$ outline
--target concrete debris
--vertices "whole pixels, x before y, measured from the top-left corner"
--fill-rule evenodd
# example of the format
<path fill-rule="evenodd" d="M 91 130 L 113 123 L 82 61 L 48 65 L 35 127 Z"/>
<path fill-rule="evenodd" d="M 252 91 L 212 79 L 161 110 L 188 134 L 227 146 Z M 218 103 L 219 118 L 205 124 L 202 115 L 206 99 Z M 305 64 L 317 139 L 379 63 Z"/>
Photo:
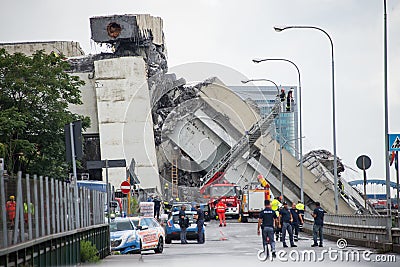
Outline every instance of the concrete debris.
<path fill-rule="evenodd" d="M 120 57 L 118 55 L 111 53 L 100 53 L 102 54 L 86 55 L 88 56 L 76 57 L 68 58 L 68 63 L 70 64 L 70 68 L 69 72 L 74 73 L 89 73 L 94 72 L 94 62 L 100 60 L 114 58 Z"/>
<path fill-rule="evenodd" d="M 101 45 L 106 45 L 113 49 L 114 53 L 104 53 L 82 57 L 70 58 L 71 72 L 90 73 L 89 78 L 94 75 L 94 62 L 100 60 L 119 57 L 138 56 L 144 59 L 147 69 L 148 87 L 151 101 L 154 137 L 160 174 L 167 182 L 171 180 L 171 159 L 167 157 L 163 147 L 165 143 L 173 147 L 177 146 L 170 140 L 162 140 L 162 130 L 173 130 L 174 124 L 181 117 L 191 113 L 197 107 L 186 105 L 188 101 L 197 98 L 202 87 L 208 86 L 219 81 L 214 77 L 188 85 L 183 78 L 177 79 L 175 74 L 168 74 L 167 55 L 162 28 L 163 24 L 162 19 L 148 15 L 114 15 L 89 18 L 93 41 Z M 198 187 L 204 171 L 200 172 L 194 172 L 184 171 L 183 168 L 178 170 L 179 184 L 190 187 Z M 184 151 L 179 151 L 179 157 L 185 157 Z M 169 125 L 165 125 L 167 117 L 171 117 Z M 198 105 L 202 101 L 193 101 L 194 105 Z M 186 154 L 189 162 L 194 162 Z M 179 106 L 185 101 L 185 105 Z"/>
<path fill-rule="evenodd" d="M 167 131 L 173 131 L 177 122 L 184 117 L 190 115 L 193 111 L 198 109 L 203 102 L 198 99 L 198 95 L 202 88 L 211 84 L 215 81 L 214 77 L 205 80 L 205 81 L 186 84 L 184 79 L 176 80 L 175 75 L 163 74 L 149 79 L 149 87 L 151 83 L 151 90 L 153 105 L 152 115 L 153 115 L 155 145 L 158 147 L 165 143 L 173 143 L 169 140 L 163 140 L 162 136 L 166 136 Z M 191 172 L 178 169 L 179 185 L 184 186 L 195 187 L 197 191 L 200 184 L 200 178 L 205 174 L 202 172 Z M 164 178 L 170 181 L 171 166 L 170 159 L 166 162 L 160 154 L 158 158 L 160 173 L 166 174 Z M 158 149 L 158 153 L 168 153 L 162 149 Z M 180 157 L 185 157 L 184 151 L 180 151 Z M 186 155 L 188 159 L 187 162 L 195 162 Z M 185 103 L 184 106 L 180 104 Z"/>
<path fill-rule="evenodd" d="M 326 150 L 314 150 L 304 155 L 303 159 L 303 163 L 313 158 L 320 162 L 322 164 L 334 175 L 334 155 L 328 151 Z M 338 174 L 337 172 L 338 177 L 341 177 L 341 173 L 344 172 L 345 168 L 340 158 L 338 158 L 337 161 L 337 166 Z"/>
<path fill-rule="evenodd" d="M 112 43 L 123 42 L 138 43 L 144 40 L 150 40 L 155 44 L 160 45 L 164 45 L 163 22 L 160 17 L 154 17 L 147 14 L 128 14 L 126 15 L 98 16 L 90 18 L 90 24 L 92 36 L 91 37 L 95 42 L 102 43 Z"/>

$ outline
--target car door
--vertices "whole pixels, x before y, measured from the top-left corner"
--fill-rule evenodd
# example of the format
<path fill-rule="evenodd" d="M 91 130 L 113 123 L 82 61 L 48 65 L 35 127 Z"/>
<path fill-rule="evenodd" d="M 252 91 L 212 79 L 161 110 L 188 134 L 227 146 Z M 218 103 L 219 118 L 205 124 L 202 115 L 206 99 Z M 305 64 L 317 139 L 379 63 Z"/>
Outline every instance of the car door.
<path fill-rule="evenodd" d="M 147 249 L 156 247 L 158 242 L 157 235 L 157 230 L 152 220 L 152 218 L 142 218 L 140 222 L 141 227 L 145 226 L 149 227 L 145 230 L 140 230 L 140 234 L 142 238 L 142 245 L 143 249 Z"/>

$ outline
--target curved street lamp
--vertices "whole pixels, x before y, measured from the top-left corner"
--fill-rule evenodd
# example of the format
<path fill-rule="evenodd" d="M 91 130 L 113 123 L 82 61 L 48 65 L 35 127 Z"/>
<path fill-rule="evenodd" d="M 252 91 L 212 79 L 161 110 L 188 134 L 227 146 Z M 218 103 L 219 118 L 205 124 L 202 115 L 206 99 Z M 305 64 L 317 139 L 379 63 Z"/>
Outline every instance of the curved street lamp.
<path fill-rule="evenodd" d="M 335 212 L 338 213 L 338 190 L 337 185 L 338 187 L 337 163 L 336 140 L 336 122 L 335 99 L 335 90 L 334 67 L 334 48 L 332 39 L 328 33 L 324 30 L 318 27 L 312 26 L 273 26 L 274 30 L 277 32 L 281 32 L 288 29 L 312 29 L 317 30 L 325 34 L 328 38 L 330 42 L 331 48 L 331 61 L 332 71 L 331 69 L 332 75 L 332 96 L 333 130 L 333 135 L 334 169 L 334 192 L 335 208 Z"/>
<path fill-rule="evenodd" d="M 281 115 L 280 117 L 281 111 L 281 106 L 279 109 L 279 137 L 278 144 L 279 142 L 280 160 L 280 192 L 283 199 L 284 199 L 283 192 L 283 178 L 282 159 L 282 146 L 281 137 L 282 133 L 281 122 Z M 272 83 L 273 83 L 277 90 L 277 94 L 279 97 L 279 88 L 275 82 L 271 80 L 267 79 L 248 79 L 250 80 L 246 80 L 240 81 L 244 84 L 249 83 L 247 82 L 262 81 L 266 81 Z"/>
<path fill-rule="evenodd" d="M 252 61 L 255 63 L 260 63 L 266 61 L 285 61 L 292 64 L 296 69 L 298 74 L 298 79 L 299 101 L 299 133 L 300 151 L 299 150 L 300 158 L 300 184 L 301 192 L 300 194 L 301 198 L 301 202 L 304 203 L 304 193 L 303 166 L 303 153 L 302 132 L 302 104 L 301 91 L 302 93 L 301 86 L 301 78 L 300 71 L 298 67 L 293 61 L 283 58 L 267 58 L 265 59 L 253 59 Z"/>

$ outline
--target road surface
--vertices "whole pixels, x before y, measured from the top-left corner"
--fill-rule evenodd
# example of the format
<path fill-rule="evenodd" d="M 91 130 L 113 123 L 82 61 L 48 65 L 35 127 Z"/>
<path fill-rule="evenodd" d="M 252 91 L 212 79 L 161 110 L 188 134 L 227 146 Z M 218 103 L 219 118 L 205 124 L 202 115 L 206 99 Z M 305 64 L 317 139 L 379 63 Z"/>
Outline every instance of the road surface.
<path fill-rule="evenodd" d="M 183 245 L 176 241 L 171 244 L 166 244 L 163 254 L 154 254 L 154 252 L 143 252 L 142 255 L 111 255 L 94 266 L 156 266 L 160 267 L 168 266 L 173 267 L 177 266 L 194 267 L 201 266 L 205 267 L 220 266 L 239 266 L 243 267 L 258 266 L 266 266 L 266 264 L 277 266 L 289 266 L 295 264 L 299 266 L 323 266 L 320 264 L 334 266 L 398 266 L 400 259 L 400 255 L 388 254 L 379 254 L 375 251 L 353 246 L 349 246 L 344 249 L 339 249 L 336 242 L 325 240 L 323 248 L 311 248 L 312 241 L 310 236 L 302 233 L 301 238 L 297 244 L 298 248 L 283 248 L 281 242 L 277 242 L 276 250 L 278 255 L 271 264 L 270 260 L 264 261 L 258 260 L 257 253 L 261 248 L 261 239 L 256 233 L 257 225 L 255 222 L 251 223 L 240 223 L 232 221 L 228 221 L 227 227 L 219 227 L 215 221 L 210 221 L 206 227 L 206 244 L 198 244 L 190 240 L 188 245 Z M 310 253 L 312 258 L 315 252 L 315 260 L 307 258 Z M 387 261 L 384 263 L 376 262 L 379 261 Z M 363 259 L 371 260 L 369 262 Z"/>

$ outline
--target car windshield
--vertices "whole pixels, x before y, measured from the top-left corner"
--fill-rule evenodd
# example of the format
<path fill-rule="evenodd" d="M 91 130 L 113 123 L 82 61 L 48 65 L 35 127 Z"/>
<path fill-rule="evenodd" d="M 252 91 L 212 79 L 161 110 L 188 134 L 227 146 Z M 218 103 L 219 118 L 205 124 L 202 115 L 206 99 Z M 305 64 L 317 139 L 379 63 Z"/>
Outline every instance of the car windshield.
<path fill-rule="evenodd" d="M 110 224 L 110 232 L 124 231 L 127 230 L 134 230 L 134 228 L 130 220 L 122 220 L 120 221 L 112 221 Z"/>
<path fill-rule="evenodd" d="M 178 214 L 173 216 L 173 220 L 174 224 L 179 224 L 179 216 Z M 193 214 L 186 214 L 186 217 L 190 218 L 189 219 L 189 223 L 194 223 L 194 221 Z"/>
<path fill-rule="evenodd" d="M 176 203 L 178 204 L 174 204 L 172 208 L 172 210 L 180 210 L 182 205 L 186 206 L 186 210 L 189 211 L 192 209 L 192 205 L 188 203 Z"/>
<path fill-rule="evenodd" d="M 214 197 L 227 196 L 225 197 L 236 196 L 235 186 L 214 186 L 212 187 L 211 188 L 211 196 Z"/>
<path fill-rule="evenodd" d="M 139 220 L 138 219 L 135 219 L 131 220 L 132 222 L 135 226 L 135 227 L 139 225 Z"/>

